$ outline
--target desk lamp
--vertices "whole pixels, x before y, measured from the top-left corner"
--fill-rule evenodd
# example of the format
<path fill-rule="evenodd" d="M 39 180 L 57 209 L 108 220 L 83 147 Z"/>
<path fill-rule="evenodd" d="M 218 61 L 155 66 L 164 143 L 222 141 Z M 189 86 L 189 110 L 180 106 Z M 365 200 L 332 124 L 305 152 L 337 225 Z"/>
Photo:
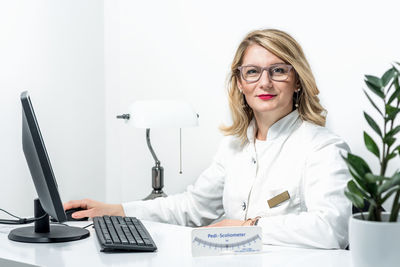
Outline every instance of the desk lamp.
<path fill-rule="evenodd" d="M 151 145 L 150 138 L 150 128 L 180 128 L 180 138 L 181 136 L 181 128 L 186 127 L 198 126 L 198 114 L 196 114 L 191 106 L 187 102 L 176 100 L 149 100 L 147 101 L 137 101 L 132 104 L 129 109 L 129 114 L 118 115 L 117 118 L 127 120 L 129 124 L 136 128 L 146 128 L 146 142 L 155 162 L 155 166 L 152 169 L 152 183 L 153 191 L 143 200 L 147 200 L 166 196 L 162 189 L 164 185 L 164 170 Z M 181 162 L 181 152 L 180 154 L 180 164 Z"/>

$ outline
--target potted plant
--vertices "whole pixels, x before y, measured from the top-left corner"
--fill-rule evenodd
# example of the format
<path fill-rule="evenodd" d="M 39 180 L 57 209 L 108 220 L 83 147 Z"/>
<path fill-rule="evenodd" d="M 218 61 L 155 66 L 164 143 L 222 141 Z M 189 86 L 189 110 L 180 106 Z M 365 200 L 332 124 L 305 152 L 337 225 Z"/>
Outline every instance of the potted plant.
<path fill-rule="evenodd" d="M 365 82 L 370 91 L 377 96 L 379 100 L 376 104 L 365 90 L 363 91 L 380 118 L 380 123 L 376 122 L 370 115 L 364 112 L 364 116 L 368 124 L 378 137 L 378 143 L 365 131 L 363 132 L 365 147 L 379 159 L 379 173 L 374 173 L 366 162 L 360 157 L 350 153 L 343 157 L 347 164 L 352 178 L 348 183 L 344 193 L 357 209 L 367 211 L 355 214 L 350 218 L 349 233 L 350 250 L 352 255 L 354 267 L 386 267 L 400 266 L 400 224 L 399 220 L 400 200 L 400 170 L 395 171 L 392 175 L 388 175 L 386 171 L 390 161 L 400 154 L 400 145 L 396 144 L 396 136 L 400 131 L 400 127 L 396 118 L 400 110 L 400 87 L 399 82 L 400 72 L 399 63 L 394 63 L 390 69 L 386 71 L 381 78 L 369 75 L 365 75 Z M 387 201 L 392 201 L 390 211 L 385 212 L 382 205 Z"/>

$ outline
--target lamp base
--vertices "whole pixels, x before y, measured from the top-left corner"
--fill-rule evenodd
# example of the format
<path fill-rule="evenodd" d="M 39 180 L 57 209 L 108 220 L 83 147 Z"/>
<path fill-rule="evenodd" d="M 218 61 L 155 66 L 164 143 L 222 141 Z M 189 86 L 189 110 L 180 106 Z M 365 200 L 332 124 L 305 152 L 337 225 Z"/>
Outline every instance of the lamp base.
<path fill-rule="evenodd" d="M 142 200 L 149 200 L 154 199 L 160 197 L 167 197 L 167 195 L 162 191 L 164 190 L 152 190 L 152 192 L 145 198 Z"/>

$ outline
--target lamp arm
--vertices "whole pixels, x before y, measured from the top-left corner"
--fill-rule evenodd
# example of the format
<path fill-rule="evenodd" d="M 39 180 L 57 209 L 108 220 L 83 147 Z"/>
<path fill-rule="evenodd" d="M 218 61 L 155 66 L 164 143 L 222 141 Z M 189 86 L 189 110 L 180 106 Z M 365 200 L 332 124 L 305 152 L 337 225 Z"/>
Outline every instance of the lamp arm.
<path fill-rule="evenodd" d="M 150 138 L 150 130 L 148 127 L 146 130 L 146 139 L 148 147 L 152 155 L 154 160 L 155 160 L 156 166 L 160 166 L 160 162 L 157 157 L 151 145 Z"/>

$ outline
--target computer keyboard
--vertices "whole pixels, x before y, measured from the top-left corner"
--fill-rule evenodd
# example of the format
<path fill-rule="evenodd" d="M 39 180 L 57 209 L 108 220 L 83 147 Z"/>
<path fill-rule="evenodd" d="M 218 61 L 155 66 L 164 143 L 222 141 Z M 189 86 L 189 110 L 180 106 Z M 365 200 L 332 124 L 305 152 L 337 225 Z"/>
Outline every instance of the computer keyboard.
<path fill-rule="evenodd" d="M 102 252 L 123 251 L 153 251 L 158 250 L 150 235 L 140 220 L 134 217 L 108 216 L 103 216 L 101 217 L 94 217 L 93 220 L 94 227 L 100 244 Z"/>

